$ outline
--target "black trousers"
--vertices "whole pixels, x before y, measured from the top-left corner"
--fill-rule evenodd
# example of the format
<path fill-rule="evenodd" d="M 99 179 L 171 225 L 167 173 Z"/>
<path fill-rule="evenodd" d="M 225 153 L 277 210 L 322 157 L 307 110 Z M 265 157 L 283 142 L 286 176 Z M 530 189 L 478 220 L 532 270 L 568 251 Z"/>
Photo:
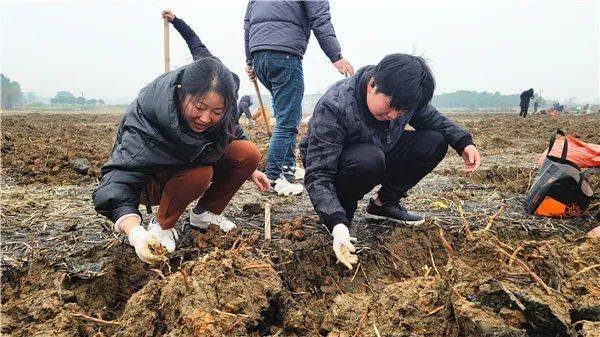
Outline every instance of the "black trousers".
<path fill-rule="evenodd" d="M 529 105 L 520 105 L 521 110 L 519 115 L 523 117 L 527 117 L 526 116 L 528 112 L 528 109 Z"/>
<path fill-rule="evenodd" d="M 377 194 L 384 203 L 393 203 L 406 196 L 407 192 L 435 168 L 446 155 L 448 145 L 443 135 L 436 131 L 427 130 L 413 131 L 405 130 L 397 143 L 387 155 L 378 147 L 372 144 L 352 144 L 345 147 L 340 157 L 335 184 L 338 198 L 347 215 L 351 222 L 359 201 L 378 184 L 383 185 Z"/>

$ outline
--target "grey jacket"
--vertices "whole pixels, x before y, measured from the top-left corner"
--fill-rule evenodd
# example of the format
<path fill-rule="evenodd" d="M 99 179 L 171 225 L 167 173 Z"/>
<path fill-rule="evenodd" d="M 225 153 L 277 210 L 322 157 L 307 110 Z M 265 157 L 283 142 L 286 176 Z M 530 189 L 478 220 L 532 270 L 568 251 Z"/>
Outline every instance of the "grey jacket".
<path fill-rule="evenodd" d="M 96 211 L 114 222 L 123 215 L 134 213 L 142 216 L 138 210 L 141 192 L 152 179 L 156 172 L 213 164 L 223 156 L 224 152 L 214 145 L 216 140 L 209 132 L 200 134 L 192 132 L 180 117 L 178 100 L 176 87 L 188 65 L 160 76 L 141 90 L 137 98 L 129 105 L 119 126 L 111 158 L 102 168 L 102 180 L 92 196 Z M 235 139 L 244 139 L 243 131 L 237 125 Z M 229 113 L 234 116 L 235 111 Z"/>
<path fill-rule="evenodd" d="M 331 20 L 328 1 L 263 1 L 249 0 L 244 20 L 245 40 L 245 49 L 247 62 L 251 61 L 253 52 L 263 50 L 280 51 L 297 55 L 302 58 L 306 50 L 312 29 L 323 51 L 332 63 L 342 59 L 340 47 Z"/>
<path fill-rule="evenodd" d="M 443 134 L 449 145 L 461 154 L 466 146 L 473 143 L 469 133 L 456 125 L 430 105 L 389 122 L 388 126 L 373 119 L 367 107 L 365 95 L 367 83 L 375 66 L 367 66 L 362 68 L 353 76 L 342 80 L 333 85 L 318 102 L 309 121 L 307 134 L 300 144 L 300 153 L 306 172 L 304 183 L 315 210 L 328 228 L 340 223 L 348 224 L 348 218 L 338 199 L 334 183 L 338 168 L 338 160 L 346 144 L 365 143 L 374 144 L 382 149 L 386 155 L 398 141 L 406 125 L 409 124 L 417 130 L 435 130 Z"/>

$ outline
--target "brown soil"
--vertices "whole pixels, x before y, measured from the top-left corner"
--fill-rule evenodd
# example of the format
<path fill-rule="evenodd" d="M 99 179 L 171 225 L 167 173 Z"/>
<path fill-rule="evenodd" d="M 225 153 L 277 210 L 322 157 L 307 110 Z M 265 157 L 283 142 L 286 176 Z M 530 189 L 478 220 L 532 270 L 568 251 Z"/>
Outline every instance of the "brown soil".
<path fill-rule="evenodd" d="M 412 209 L 426 214 L 429 220 L 422 227 L 396 226 L 386 222 L 368 222 L 359 210 L 352 230 L 360 240 L 357 246 L 360 263 L 352 272 L 335 263 L 329 235 L 323 232 L 306 196 L 294 200 L 258 194 L 249 183 L 240 190 L 225 213 L 240 226 L 226 235 L 213 227 L 203 232 L 191 229 L 184 218 L 178 226 L 182 238 L 177 249 L 162 266 L 146 267 L 123 238 L 112 235 L 109 222 L 94 213 L 90 198 L 99 168 L 110 150 L 118 116 L 29 115 L 25 116 L 3 116 L 2 251 L 2 334 L 14 336 L 47 335 L 70 336 L 382 336 L 598 336 L 600 316 L 600 241 L 584 238 L 585 232 L 598 224 L 598 203 L 594 204 L 587 219 L 537 219 L 523 214 L 520 203 L 529 183 L 537 153 L 543 149 L 553 125 L 600 143 L 599 116 L 521 119 L 505 116 L 459 116 L 454 119 L 474 130 L 476 142 L 482 150 L 485 164 L 477 175 L 466 176 L 459 171 L 460 160 L 453 153 L 415 189 L 405 203 Z M 271 241 L 263 241 L 263 206 L 267 199 L 273 201 Z M 89 160 L 92 172 L 82 176 L 67 163 L 79 156 Z M 259 146 L 266 147 L 265 135 L 251 131 Z M 514 138 L 498 138 L 510 125 Z M 505 209 L 493 218 L 503 204 Z"/>

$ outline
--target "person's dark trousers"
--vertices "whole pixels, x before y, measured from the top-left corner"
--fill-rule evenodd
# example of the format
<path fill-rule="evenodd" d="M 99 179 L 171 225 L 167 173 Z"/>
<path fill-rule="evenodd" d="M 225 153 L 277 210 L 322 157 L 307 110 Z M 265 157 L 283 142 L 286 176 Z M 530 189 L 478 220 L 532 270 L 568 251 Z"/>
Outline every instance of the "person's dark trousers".
<path fill-rule="evenodd" d="M 351 221 L 359 201 L 378 184 L 383 185 L 377 194 L 384 204 L 392 204 L 406 196 L 407 192 L 435 168 L 445 156 L 448 146 L 446 141 L 442 134 L 436 131 L 421 130 L 419 131 L 404 131 L 398 142 L 386 156 L 378 146 L 371 144 L 352 144 L 345 147 L 340 157 L 335 184 L 338 198 L 347 215 L 349 221 Z"/>
<path fill-rule="evenodd" d="M 265 172 L 268 178 L 272 180 L 279 178 L 283 166 L 295 166 L 295 158 L 296 138 L 302 115 L 302 102 L 304 91 L 303 69 L 301 60 L 298 56 L 282 52 L 270 51 L 260 51 L 253 54 L 253 69 L 259 80 L 271 93 L 276 124 L 269 145 L 266 168 Z"/>
<path fill-rule="evenodd" d="M 528 110 L 528 105 L 521 105 L 520 107 L 521 109 L 520 116 L 525 117 L 526 117 Z"/>
<path fill-rule="evenodd" d="M 235 117 L 235 120 L 238 124 L 242 115 L 245 115 L 249 122 L 253 120 L 251 112 L 249 108 L 243 109 L 238 106 Z"/>

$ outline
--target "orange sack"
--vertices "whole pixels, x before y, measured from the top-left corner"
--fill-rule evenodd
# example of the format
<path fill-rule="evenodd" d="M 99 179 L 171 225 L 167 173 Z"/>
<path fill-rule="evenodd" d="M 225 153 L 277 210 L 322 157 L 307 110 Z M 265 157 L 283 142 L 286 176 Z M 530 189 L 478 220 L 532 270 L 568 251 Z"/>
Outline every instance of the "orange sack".
<path fill-rule="evenodd" d="M 568 150 L 566 157 L 567 160 L 575 164 L 581 168 L 587 168 L 600 167 L 600 145 L 587 143 L 580 140 L 569 135 L 568 135 L 557 138 L 553 146 L 549 155 L 560 158 L 563 150 L 564 142 L 566 136 Z M 538 166 L 540 166 L 548 154 L 548 150 L 547 148 L 538 160 Z"/>

